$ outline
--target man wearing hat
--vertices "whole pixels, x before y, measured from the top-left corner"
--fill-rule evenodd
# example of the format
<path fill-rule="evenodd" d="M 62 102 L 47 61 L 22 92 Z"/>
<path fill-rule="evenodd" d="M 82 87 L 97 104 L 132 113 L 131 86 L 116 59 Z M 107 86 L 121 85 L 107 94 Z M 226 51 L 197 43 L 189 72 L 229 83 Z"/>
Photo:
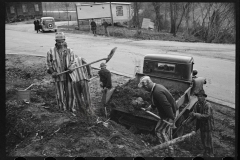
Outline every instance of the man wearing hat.
<path fill-rule="evenodd" d="M 202 156 L 209 156 L 213 157 L 214 155 L 214 151 L 212 137 L 212 133 L 214 125 L 213 112 L 213 110 L 211 104 L 208 102 L 206 100 L 207 95 L 205 94 L 204 90 L 200 90 L 196 95 L 198 99 L 198 102 L 194 105 L 193 110 L 194 111 L 190 113 L 190 116 L 192 116 L 185 124 L 186 127 L 187 123 L 192 122 L 195 118 L 196 120 L 196 132 L 199 128 L 200 130 L 201 139 L 204 149 L 204 150 L 203 154 L 199 154 Z"/>
<path fill-rule="evenodd" d="M 69 71 L 72 72 L 71 68 L 74 63 L 74 55 L 73 50 L 67 47 L 67 43 L 65 41 L 65 36 L 63 32 L 57 32 L 55 36 L 55 40 L 56 42 L 55 47 L 50 48 L 50 49 L 47 53 L 47 72 L 52 75 L 52 77 L 55 83 L 56 90 L 56 94 L 57 102 L 59 109 L 64 110 L 68 110 L 73 111 L 74 109 L 74 96 L 71 78 L 70 79 L 69 73 L 65 73 L 60 75 L 57 75 L 57 74 L 67 70 L 71 70 Z"/>
<path fill-rule="evenodd" d="M 140 79 L 140 83 L 138 85 L 139 88 L 142 88 L 147 91 L 151 93 L 151 97 L 152 103 L 146 110 L 156 109 L 157 108 L 159 116 L 160 116 L 161 120 L 159 120 L 156 126 L 155 131 L 157 136 L 158 136 L 160 143 L 168 142 L 171 138 L 171 126 L 162 120 L 165 120 L 171 123 L 174 123 L 176 112 L 177 107 L 174 99 L 170 92 L 162 85 L 160 84 L 153 83 L 149 76 L 144 76 Z M 172 146 L 169 147 L 171 154 L 173 154 L 173 150 Z"/>
<path fill-rule="evenodd" d="M 101 63 L 100 66 L 101 70 L 98 73 L 100 77 L 100 88 L 101 86 L 103 90 L 102 91 L 103 95 L 102 96 L 102 102 L 101 100 L 103 107 L 106 103 L 106 99 L 107 91 L 111 89 L 112 87 L 111 73 L 110 72 L 107 68 L 106 70 L 106 65 L 105 63 Z M 105 111 L 106 113 L 106 110 Z"/>

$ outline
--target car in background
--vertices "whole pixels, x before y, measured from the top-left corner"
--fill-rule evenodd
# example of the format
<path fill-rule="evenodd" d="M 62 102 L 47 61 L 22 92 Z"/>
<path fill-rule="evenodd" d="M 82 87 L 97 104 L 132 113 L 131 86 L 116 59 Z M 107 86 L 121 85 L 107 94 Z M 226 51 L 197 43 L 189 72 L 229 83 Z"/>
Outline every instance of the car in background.
<path fill-rule="evenodd" d="M 57 27 L 55 23 L 55 19 L 52 17 L 41 17 L 40 20 L 40 31 L 44 32 L 47 31 L 53 31 L 57 32 Z"/>

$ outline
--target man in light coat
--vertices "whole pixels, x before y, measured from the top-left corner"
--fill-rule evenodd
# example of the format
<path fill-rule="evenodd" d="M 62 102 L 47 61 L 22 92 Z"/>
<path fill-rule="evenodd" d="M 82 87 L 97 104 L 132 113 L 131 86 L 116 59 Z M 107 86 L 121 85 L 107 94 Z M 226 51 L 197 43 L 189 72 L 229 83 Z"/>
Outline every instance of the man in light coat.
<path fill-rule="evenodd" d="M 67 70 L 73 71 L 69 69 L 71 69 L 73 64 L 74 64 L 74 54 L 73 50 L 67 47 L 67 43 L 65 41 L 65 36 L 63 32 L 57 32 L 55 36 L 55 40 L 56 42 L 55 47 L 50 48 L 50 49 L 47 53 L 47 72 L 52 75 L 52 77 L 54 81 L 56 89 L 56 97 L 58 106 L 60 110 L 66 110 L 73 111 L 74 105 L 74 95 L 73 90 L 72 81 L 69 75 L 69 73 L 70 72 L 59 75 L 57 74 Z"/>

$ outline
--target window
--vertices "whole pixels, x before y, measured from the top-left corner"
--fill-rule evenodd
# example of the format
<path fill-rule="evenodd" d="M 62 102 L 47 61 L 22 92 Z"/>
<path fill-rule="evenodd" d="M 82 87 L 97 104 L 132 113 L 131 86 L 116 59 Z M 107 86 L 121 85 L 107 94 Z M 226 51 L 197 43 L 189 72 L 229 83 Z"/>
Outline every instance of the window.
<path fill-rule="evenodd" d="M 10 13 L 15 13 L 15 9 L 12 5 L 10 8 Z"/>
<path fill-rule="evenodd" d="M 34 4 L 35 10 L 35 11 L 39 11 L 39 7 L 38 4 Z"/>
<path fill-rule="evenodd" d="M 157 63 L 156 67 L 155 68 L 156 71 L 173 72 L 175 71 L 175 65 L 171 64 L 163 63 Z"/>
<path fill-rule="evenodd" d="M 116 6 L 116 16 L 123 16 L 123 7 L 121 6 Z"/>
<path fill-rule="evenodd" d="M 22 5 L 23 12 L 27 12 L 27 6 L 26 5 Z"/>

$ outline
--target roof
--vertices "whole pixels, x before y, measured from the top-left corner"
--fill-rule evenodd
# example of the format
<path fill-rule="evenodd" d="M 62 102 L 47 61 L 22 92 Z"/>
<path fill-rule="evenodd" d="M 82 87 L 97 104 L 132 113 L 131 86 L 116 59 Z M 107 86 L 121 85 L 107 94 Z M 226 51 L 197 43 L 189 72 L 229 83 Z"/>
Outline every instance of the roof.
<path fill-rule="evenodd" d="M 41 17 L 41 19 L 55 19 L 52 17 Z"/>
<path fill-rule="evenodd" d="M 88 4 L 84 4 L 80 3 L 75 5 L 86 6 L 91 5 L 89 6 L 93 5 L 97 5 L 106 4 L 107 3 L 107 4 L 111 2 L 102 2 L 104 3 L 96 3 Z M 131 3 L 123 2 L 112 2 L 110 3 L 112 4 L 116 4 L 127 5 L 131 5 Z"/>
<path fill-rule="evenodd" d="M 163 62 L 167 62 L 182 63 L 189 63 L 193 62 L 193 57 L 187 56 L 174 55 L 164 54 L 149 54 L 145 56 L 144 59 L 154 60 Z"/>

